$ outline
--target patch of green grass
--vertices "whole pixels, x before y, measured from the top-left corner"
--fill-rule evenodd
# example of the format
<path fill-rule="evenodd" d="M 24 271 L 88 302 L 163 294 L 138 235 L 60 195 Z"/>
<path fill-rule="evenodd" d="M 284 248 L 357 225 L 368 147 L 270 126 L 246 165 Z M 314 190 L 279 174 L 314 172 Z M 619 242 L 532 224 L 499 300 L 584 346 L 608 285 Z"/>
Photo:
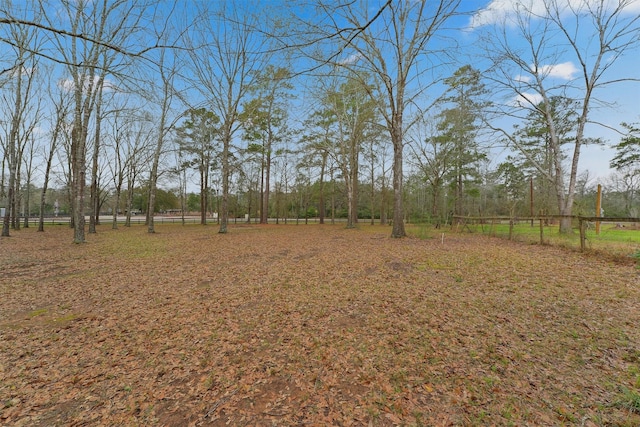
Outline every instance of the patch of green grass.
<path fill-rule="evenodd" d="M 424 224 L 420 224 L 415 226 L 407 226 L 406 229 L 407 234 L 411 236 L 416 237 L 423 240 L 432 238 L 433 226 Z"/>
<path fill-rule="evenodd" d="M 214 374 L 212 373 L 213 374 L 209 374 L 206 378 L 203 385 L 206 391 L 207 390 L 211 390 L 215 387 L 216 383 L 216 379 Z"/>
<path fill-rule="evenodd" d="M 103 252 L 108 253 L 112 257 L 116 257 L 127 260 L 146 259 L 152 259 L 165 256 L 169 256 L 171 252 L 170 242 L 163 238 L 152 238 L 151 235 L 143 234 L 139 229 L 134 232 L 128 233 L 113 233 L 110 237 L 99 244 Z M 164 226 L 168 229 L 167 234 L 173 231 L 174 227 L 170 226 Z"/>
<path fill-rule="evenodd" d="M 586 244 L 588 249 L 602 251 L 616 255 L 628 254 L 630 246 L 637 246 L 640 241 L 640 230 L 625 228 L 618 228 L 611 224 L 601 224 L 600 233 L 596 234 L 595 228 L 586 230 Z M 543 227 L 543 243 L 573 249 L 580 249 L 580 231 L 575 227 L 572 234 L 559 234 L 559 226 L 556 224 Z M 535 244 L 540 244 L 540 228 L 537 222 L 531 227 L 530 222 L 522 221 L 514 226 L 512 236 L 513 240 Z M 509 238 L 509 226 L 507 222 L 502 223 L 470 225 L 467 227 L 475 233 L 481 233 L 502 238 Z M 637 254 L 631 256 L 638 257 L 640 250 L 635 249 Z"/>
<path fill-rule="evenodd" d="M 637 249 L 635 253 L 630 256 L 636 260 L 636 265 L 639 270 L 640 268 L 640 249 Z"/>
<path fill-rule="evenodd" d="M 601 230 L 599 235 L 596 235 L 595 230 L 587 230 L 587 238 L 592 238 L 603 241 L 628 242 L 633 242 L 640 243 L 640 230 L 631 230 L 612 227 L 606 227 L 602 226 Z"/>
<path fill-rule="evenodd" d="M 78 315 L 73 313 L 71 313 L 64 316 L 58 317 L 53 320 L 53 322 L 66 322 L 74 320 L 78 318 Z"/>
<path fill-rule="evenodd" d="M 497 378 L 492 376 L 484 376 L 482 379 L 486 386 L 492 388 L 496 385 L 497 381 Z"/>
<path fill-rule="evenodd" d="M 29 312 L 28 316 L 29 318 L 33 318 L 38 316 L 46 314 L 48 311 L 48 309 L 46 308 L 43 308 L 35 310 Z"/>
<path fill-rule="evenodd" d="M 501 416 L 504 417 L 507 421 L 511 421 L 514 417 L 514 408 L 512 404 L 508 403 L 507 405 L 503 406 L 500 412 Z"/>
<path fill-rule="evenodd" d="M 640 370 L 637 366 L 633 365 L 631 366 L 630 366 L 628 371 L 632 378 L 633 379 L 634 387 L 640 389 Z"/>
<path fill-rule="evenodd" d="M 430 260 L 425 260 L 424 262 L 415 264 L 415 268 L 419 271 L 438 270 L 451 270 L 455 268 L 455 265 L 450 265 L 443 263 L 439 264 Z"/>
<path fill-rule="evenodd" d="M 617 400 L 615 404 L 617 407 L 624 408 L 634 413 L 640 413 L 640 394 L 638 391 L 630 389 L 626 387 L 622 387 Z"/>
<path fill-rule="evenodd" d="M 635 348 L 630 348 L 622 355 L 622 359 L 626 362 L 633 363 L 640 363 L 640 350 L 636 350 Z"/>
<path fill-rule="evenodd" d="M 487 422 L 488 414 L 485 410 L 480 410 L 478 414 L 475 417 L 475 421 L 477 424 L 478 425 L 483 425 Z"/>

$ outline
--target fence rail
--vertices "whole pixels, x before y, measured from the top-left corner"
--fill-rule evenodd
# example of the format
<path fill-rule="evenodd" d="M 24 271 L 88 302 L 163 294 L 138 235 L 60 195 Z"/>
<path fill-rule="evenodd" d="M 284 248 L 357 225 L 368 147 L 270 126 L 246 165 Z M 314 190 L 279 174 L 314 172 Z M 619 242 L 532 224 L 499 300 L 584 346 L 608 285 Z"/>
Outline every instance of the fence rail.
<path fill-rule="evenodd" d="M 319 223 L 319 217 L 311 218 L 269 218 L 269 223 L 274 224 L 278 223 L 283 224 L 314 223 Z M 183 223 L 182 217 L 178 216 L 154 216 L 154 224 L 179 224 Z M 71 218 L 67 216 L 62 217 L 45 217 L 43 221 L 43 225 L 65 225 L 69 226 L 71 223 Z M 259 218 L 251 218 L 248 220 L 244 218 L 228 218 L 228 224 L 254 224 L 259 222 Z M 132 216 L 130 220 L 130 224 L 140 225 L 146 223 L 146 218 L 143 214 L 139 216 Z M 185 216 L 184 221 L 185 224 L 200 224 L 200 216 Z M 113 220 L 112 216 L 100 216 L 99 224 L 111 224 Z M 39 217 L 30 217 L 27 219 L 29 227 L 39 225 Z M 340 222 L 345 222 L 345 219 L 337 218 L 333 220 L 330 218 L 325 218 L 325 223 Z M 125 224 L 127 218 L 123 217 L 118 217 L 116 222 L 120 225 Z M 207 224 L 219 224 L 218 220 L 214 218 L 207 218 Z M 25 218 L 20 218 L 20 224 L 22 227 L 25 223 Z M 90 217 L 86 217 L 87 224 Z"/>
<path fill-rule="evenodd" d="M 614 217 L 580 216 L 546 215 L 544 216 L 524 217 L 494 216 L 483 217 L 481 216 L 453 216 L 453 220 L 452 227 L 469 229 L 469 225 L 488 224 L 494 225 L 497 223 L 508 222 L 509 226 L 509 240 L 513 239 L 514 226 L 520 222 L 530 222 L 532 227 L 535 221 L 539 223 L 539 240 L 540 244 L 544 244 L 545 234 L 545 225 L 557 220 L 569 218 L 573 221 L 577 221 L 580 235 L 580 251 L 586 251 L 587 231 L 595 224 L 595 231 L 597 236 L 600 232 L 600 223 L 614 223 L 618 225 L 622 223 L 640 223 L 640 218 L 630 217 Z"/>
<path fill-rule="evenodd" d="M 71 223 L 71 217 L 47 217 L 43 219 L 43 225 L 65 225 L 69 226 Z M 169 224 L 182 223 L 182 218 L 178 217 L 154 217 L 154 223 L 165 223 Z M 130 221 L 131 224 L 145 224 L 147 220 L 143 217 L 132 217 Z M 29 226 L 38 226 L 40 218 L 34 217 L 28 219 Z M 200 223 L 200 218 L 184 218 L 185 223 Z M 101 217 L 100 224 L 112 224 L 112 217 L 107 218 Z M 125 223 L 127 219 L 118 217 L 117 222 L 120 225 Z M 21 226 L 25 223 L 23 217 L 20 222 Z"/>

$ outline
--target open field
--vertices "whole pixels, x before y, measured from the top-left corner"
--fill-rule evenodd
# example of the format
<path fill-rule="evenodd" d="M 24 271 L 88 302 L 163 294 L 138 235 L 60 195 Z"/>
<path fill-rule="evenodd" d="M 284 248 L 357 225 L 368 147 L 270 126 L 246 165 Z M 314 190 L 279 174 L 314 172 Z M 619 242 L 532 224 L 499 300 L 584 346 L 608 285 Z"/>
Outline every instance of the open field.
<path fill-rule="evenodd" d="M 366 226 L 350 231 L 341 226 L 238 226 L 221 236 L 216 226 L 162 225 L 150 236 L 143 225 L 112 230 L 106 224 L 83 245 L 72 245 L 72 232 L 65 226 L 51 226 L 43 234 L 27 228 L 0 240 L 0 425 L 15 426 L 121 425 L 128 426 L 398 425 L 639 426 L 640 417 L 640 273 L 635 266 L 561 248 L 512 242 L 470 233 L 437 233 L 431 238 L 390 239 L 390 227 Z"/>

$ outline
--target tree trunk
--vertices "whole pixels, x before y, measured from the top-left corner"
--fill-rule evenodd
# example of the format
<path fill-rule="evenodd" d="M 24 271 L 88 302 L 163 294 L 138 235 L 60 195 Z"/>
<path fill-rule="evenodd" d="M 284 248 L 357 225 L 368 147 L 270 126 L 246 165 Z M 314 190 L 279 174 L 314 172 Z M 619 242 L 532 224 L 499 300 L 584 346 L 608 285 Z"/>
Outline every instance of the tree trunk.
<path fill-rule="evenodd" d="M 353 208 L 354 204 L 353 201 L 354 197 L 353 184 L 353 178 L 345 171 L 343 171 L 346 179 L 345 180 L 347 195 L 347 223 L 346 228 L 355 228 L 355 224 L 353 220 Z"/>
<path fill-rule="evenodd" d="M 351 183 L 352 196 L 350 201 L 351 205 L 351 214 L 352 216 L 351 223 L 354 228 L 358 222 L 358 188 L 359 166 L 358 160 L 359 148 L 360 148 L 358 143 L 356 146 L 352 147 L 352 151 L 351 154 L 352 158 L 351 177 L 352 185 Z"/>
<path fill-rule="evenodd" d="M 207 196 L 208 190 L 207 186 L 208 176 L 205 169 L 206 166 L 202 165 L 200 172 L 200 225 L 206 225 L 207 221 L 206 216 L 207 218 L 207 212 L 208 200 Z"/>
<path fill-rule="evenodd" d="M 15 221 L 16 205 L 16 195 L 17 177 L 19 168 L 18 155 L 18 129 L 20 121 L 20 113 L 22 110 L 22 78 L 18 78 L 16 84 L 16 95 L 15 108 L 11 120 L 9 136 L 7 143 L 8 145 L 8 159 L 9 175 L 8 190 L 7 205 L 3 222 L 2 236 L 7 237 L 10 235 L 9 228 L 12 221 Z"/>
<path fill-rule="evenodd" d="M 102 92 L 102 77 L 96 87 L 97 92 L 96 101 L 96 123 L 94 147 L 92 157 L 91 185 L 90 188 L 90 209 L 89 232 L 91 234 L 96 234 L 96 225 L 98 221 L 99 210 L 98 193 L 98 161 L 100 145 L 101 116 Z"/>
<path fill-rule="evenodd" d="M 57 144 L 62 117 L 59 115 L 56 119 L 57 121 L 50 147 L 48 155 L 47 160 L 44 177 L 43 187 L 41 192 L 40 201 L 39 220 L 38 231 L 43 233 L 44 229 L 44 209 L 50 174 L 52 162 Z"/>
<path fill-rule="evenodd" d="M 403 151 L 402 128 L 402 119 L 397 117 L 394 121 L 395 127 L 392 131 L 392 139 L 394 151 L 393 156 L 393 177 L 394 199 L 394 206 L 392 230 L 391 236 L 395 238 L 405 237 L 406 233 L 404 223 L 403 196 Z"/>
<path fill-rule="evenodd" d="M 8 157 L 9 161 L 9 175 L 7 197 L 7 205 L 3 220 L 2 237 L 10 237 L 10 227 L 12 215 L 14 211 L 15 203 L 16 169 L 15 141 L 13 137 L 13 131 L 11 131 L 9 141 L 8 140 L 9 147 L 8 149 L 9 153 Z"/>
<path fill-rule="evenodd" d="M 166 129 L 165 129 L 171 94 L 170 80 L 166 76 L 164 68 L 164 54 L 160 59 L 159 68 L 163 86 L 163 95 L 161 103 L 161 109 L 157 131 L 157 136 L 149 182 L 149 192 L 148 209 L 147 213 L 148 217 L 147 225 L 148 233 L 155 233 L 154 215 L 155 211 L 155 202 L 157 186 L 159 162 L 162 151 Z"/>
<path fill-rule="evenodd" d="M 332 183 L 331 204 L 331 224 L 335 224 L 335 182 L 333 177 L 333 173 L 332 172 L 331 179 Z"/>
<path fill-rule="evenodd" d="M 265 183 L 264 185 L 262 203 L 260 224 L 267 224 L 268 222 L 269 205 L 270 191 L 270 181 L 271 159 L 271 148 L 270 144 L 267 150 L 266 164 L 264 170 L 265 177 L 264 178 Z"/>
<path fill-rule="evenodd" d="M 5 176 L 6 164 L 8 156 L 8 154 L 7 149 L 3 150 L 3 158 L 1 162 L 0 163 L 0 199 L 4 199 L 6 197 L 5 180 Z"/>
<path fill-rule="evenodd" d="M 47 189 L 48 185 L 50 165 L 50 161 L 49 159 L 46 168 L 43 186 L 40 196 L 39 213 L 38 232 L 44 232 L 44 211 L 46 196 Z"/>
<path fill-rule="evenodd" d="M 82 132 L 80 123 L 74 124 L 72 147 L 72 166 L 73 170 L 72 177 L 73 222 L 74 226 L 74 243 L 85 243 L 85 226 L 84 205 L 85 173 L 85 154 L 81 136 Z"/>
<path fill-rule="evenodd" d="M 7 206 L 3 220 L 2 237 L 10 237 L 9 227 L 10 229 L 10 215 L 11 211 L 10 207 L 13 199 L 13 186 L 9 185 L 7 193 L 8 206 Z M 11 183 L 11 176 L 9 180 Z"/>
<path fill-rule="evenodd" d="M 73 205 L 74 243 L 85 243 L 85 227 L 84 204 L 85 174 L 85 170 L 84 147 L 76 136 L 76 140 L 72 147 L 72 163 L 74 171 L 73 174 L 72 193 Z M 76 129 L 73 133 L 80 133 Z"/>
<path fill-rule="evenodd" d="M 163 141 L 163 131 L 164 123 L 162 118 L 161 120 L 162 124 L 160 126 L 159 133 L 154 154 L 153 162 L 149 180 L 149 196 L 147 214 L 147 225 L 148 233 L 152 234 L 155 233 L 154 215 L 155 209 L 155 203 L 157 184 L 159 161 L 161 153 Z M 164 111 L 161 115 L 164 116 Z"/>
<path fill-rule="evenodd" d="M 12 228 L 15 230 L 20 230 L 20 222 L 19 218 L 20 206 L 22 201 L 20 192 L 21 184 L 21 170 L 20 165 L 22 161 L 22 149 L 18 143 L 17 157 L 16 159 L 17 165 L 16 170 L 14 190 L 14 202 L 12 206 Z"/>
<path fill-rule="evenodd" d="M 24 205 L 24 219 L 23 228 L 29 228 L 29 221 L 31 205 L 30 202 L 31 195 L 30 186 L 30 179 L 27 179 L 26 188 L 25 200 Z"/>
<path fill-rule="evenodd" d="M 324 225 L 325 213 L 325 206 L 324 195 L 325 187 L 324 178 L 327 160 L 327 153 L 323 151 L 322 158 L 321 169 L 319 178 L 320 182 L 320 190 L 318 212 L 319 210 L 319 223 Z"/>
<path fill-rule="evenodd" d="M 265 195 L 264 191 L 265 185 L 265 167 L 266 167 L 265 163 L 266 161 L 265 157 L 264 148 L 261 154 L 260 180 L 260 184 L 259 195 L 260 199 L 258 208 L 260 213 L 260 224 L 266 224 L 266 216 L 264 215 L 265 205 Z"/>
<path fill-rule="evenodd" d="M 229 190 L 229 154 L 231 133 L 229 128 L 229 124 L 225 124 L 225 133 L 223 141 L 222 166 L 222 200 L 220 212 L 220 224 L 219 233 L 224 234 L 228 232 L 228 212 Z"/>
<path fill-rule="evenodd" d="M 380 225 L 387 225 L 387 198 L 386 193 L 387 195 L 386 187 L 387 183 L 386 182 L 385 159 L 383 156 L 382 163 L 381 180 L 380 213 Z"/>
<path fill-rule="evenodd" d="M 371 174 L 370 178 L 371 180 L 371 190 L 370 211 L 371 209 L 370 215 L 371 217 L 370 224 L 373 225 L 375 224 L 375 216 L 374 212 L 375 208 L 375 186 L 374 161 L 374 157 L 372 152 L 371 159 L 372 157 L 371 164 Z"/>
<path fill-rule="evenodd" d="M 116 186 L 115 193 L 115 198 L 113 207 L 112 218 L 112 229 L 116 230 L 117 229 L 118 229 L 117 219 L 118 213 L 118 208 L 120 203 L 121 191 L 121 182 Z"/>
<path fill-rule="evenodd" d="M 128 181 L 127 188 L 126 211 L 125 223 L 125 227 L 131 227 L 131 213 L 133 201 L 134 184 L 135 180 L 131 177 L 131 173 Z"/>

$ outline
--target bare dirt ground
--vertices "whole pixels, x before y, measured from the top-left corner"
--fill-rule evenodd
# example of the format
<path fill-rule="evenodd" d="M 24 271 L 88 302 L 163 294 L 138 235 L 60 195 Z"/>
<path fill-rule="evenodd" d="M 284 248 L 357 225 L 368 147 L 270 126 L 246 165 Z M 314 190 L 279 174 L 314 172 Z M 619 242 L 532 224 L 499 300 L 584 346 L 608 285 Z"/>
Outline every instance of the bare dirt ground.
<path fill-rule="evenodd" d="M 162 226 L 151 236 L 144 226 L 112 230 L 104 226 L 83 245 L 72 245 L 72 232 L 66 227 L 50 227 L 43 234 L 28 228 L 0 241 L 0 424 L 8 426 L 259 426 L 524 425 L 640 426 L 640 277 L 634 265 L 622 265 L 558 248 L 521 244 L 469 234 L 448 234 L 431 239 L 390 239 L 390 228 L 364 226 L 352 231 L 339 226 L 233 226 L 227 235 L 217 234 L 217 226 Z"/>

